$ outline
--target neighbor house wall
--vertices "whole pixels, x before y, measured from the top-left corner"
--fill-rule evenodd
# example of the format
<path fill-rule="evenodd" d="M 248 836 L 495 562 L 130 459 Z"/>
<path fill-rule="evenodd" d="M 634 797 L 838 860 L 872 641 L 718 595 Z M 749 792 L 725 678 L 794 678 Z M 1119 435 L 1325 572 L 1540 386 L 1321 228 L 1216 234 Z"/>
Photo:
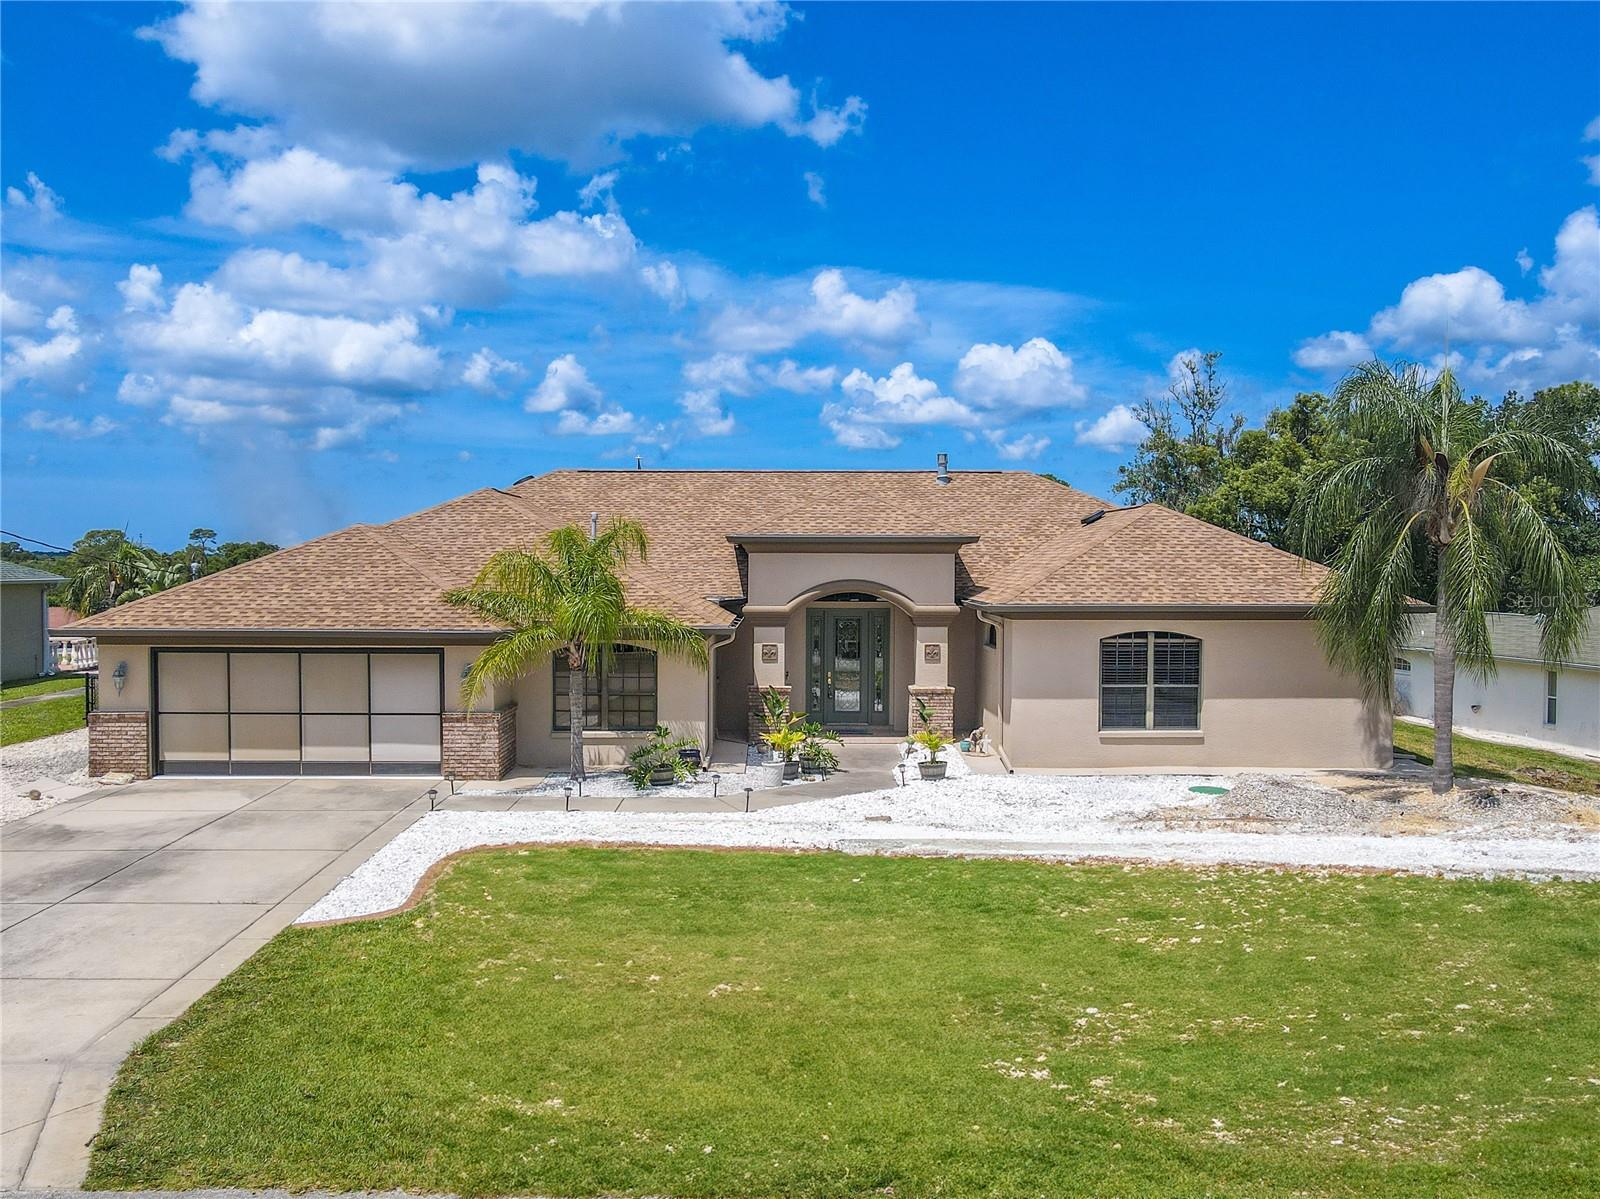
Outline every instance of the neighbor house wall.
<path fill-rule="evenodd" d="M 1322 653 L 1312 623 L 1305 620 L 1188 620 L 1161 618 L 1081 619 L 1036 619 L 1007 620 L 1005 675 L 1009 718 L 1004 729 L 1004 748 L 1015 767 L 1156 768 L 1257 767 L 1386 767 L 1393 749 L 1388 710 L 1363 698 L 1358 681 L 1330 667 Z M 1099 726 L 1099 641 L 1106 636 L 1151 629 L 1182 633 L 1202 640 L 1200 731 L 1100 731 Z"/>
<path fill-rule="evenodd" d="M 519 677 L 512 688 L 517 707 L 517 760 L 520 765 L 559 768 L 568 766 L 570 755 L 570 732 L 553 728 L 553 667 L 549 661 Z M 657 719 L 676 735 L 691 738 L 704 749 L 709 748 L 706 723 L 708 700 L 707 673 L 700 666 L 658 655 L 657 664 Z M 591 766 L 611 766 L 625 763 L 627 754 L 650 734 L 646 731 L 585 730 L 585 762 Z M 718 657 L 732 652 L 728 646 L 718 650 Z"/>
<path fill-rule="evenodd" d="M 1466 733 L 1479 732 L 1527 739 L 1561 749 L 1573 749 L 1592 754 L 1600 753 L 1600 671 L 1568 668 L 1557 671 L 1557 724 L 1545 724 L 1546 669 L 1542 664 L 1501 659 L 1494 679 L 1482 680 L 1457 667 L 1452 720 L 1456 730 Z M 1396 713 L 1433 720 L 1433 656 L 1425 651 L 1407 650 L 1400 655 L 1412 665 L 1410 671 L 1396 671 Z"/>
<path fill-rule="evenodd" d="M 12 583 L 0 587 L 0 678 L 6 681 L 38 677 L 50 664 L 48 644 L 46 598 L 49 586 L 29 583 Z"/>

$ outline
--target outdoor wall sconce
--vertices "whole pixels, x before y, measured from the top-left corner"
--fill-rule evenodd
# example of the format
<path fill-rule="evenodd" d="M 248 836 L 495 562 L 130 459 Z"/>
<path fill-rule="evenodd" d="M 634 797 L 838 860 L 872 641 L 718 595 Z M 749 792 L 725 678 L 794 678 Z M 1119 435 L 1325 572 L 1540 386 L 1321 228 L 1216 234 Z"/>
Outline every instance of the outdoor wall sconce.
<path fill-rule="evenodd" d="M 126 683 L 128 672 L 128 666 L 126 661 L 122 661 L 117 664 L 112 674 L 112 679 L 116 693 L 120 695 Z"/>
<path fill-rule="evenodd" d="M 469 662 L 462 667 L 460 674 L 461 681 L 465 682 L 468 678 L 473 664 Z"/>

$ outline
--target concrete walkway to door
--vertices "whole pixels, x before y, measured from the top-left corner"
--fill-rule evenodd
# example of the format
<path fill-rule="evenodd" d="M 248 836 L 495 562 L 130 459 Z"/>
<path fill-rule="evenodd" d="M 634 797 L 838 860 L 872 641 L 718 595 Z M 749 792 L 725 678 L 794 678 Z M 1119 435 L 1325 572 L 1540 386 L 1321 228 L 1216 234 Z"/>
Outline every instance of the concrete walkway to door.
<path fill-rule="evenodd" d="M 169 1022 L 427 809 L 428 780 L 234 779 L 160 779 L 93 794 L 5 826 L 0 851 L 0 1025 L 0 1186 L 71 1187 L 81 1182 L 106 1093 L 124 1056 L 144 1037 Z"/>

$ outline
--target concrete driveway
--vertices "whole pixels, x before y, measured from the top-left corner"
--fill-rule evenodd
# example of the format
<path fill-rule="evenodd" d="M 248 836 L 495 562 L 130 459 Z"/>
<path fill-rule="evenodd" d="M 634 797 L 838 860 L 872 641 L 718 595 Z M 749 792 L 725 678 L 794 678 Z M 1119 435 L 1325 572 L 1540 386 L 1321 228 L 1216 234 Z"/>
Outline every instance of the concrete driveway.
<path fill-rule="evenodd" d="M 3 826 L 0 861 L 0 1186 L 68 1187 L 80 1184 L 107 1091 L 124 1056 L 146 1035 L 169 1022 L 427 809 L 427 780 L 158 779 L 98 793 Z"/>

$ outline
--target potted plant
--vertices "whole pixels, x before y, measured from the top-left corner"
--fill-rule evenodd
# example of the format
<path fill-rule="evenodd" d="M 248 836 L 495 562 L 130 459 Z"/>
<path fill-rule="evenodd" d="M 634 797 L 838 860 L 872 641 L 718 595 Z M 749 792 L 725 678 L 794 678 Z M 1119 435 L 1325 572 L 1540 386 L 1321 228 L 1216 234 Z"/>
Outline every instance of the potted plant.
<path fill-rule="evenodd" d="M 797 778 L 800 772 L 800 763 L 797 757 L 799 750 L 806 740 L 805 735 L 795 724 L 763 734 L 763 739 L 783 763 L 782 778 L 787 781 Z"/>
<path fill-rule="evenodd" d="M 828 743 L 838 744 L 842 741 L 837 735 L 827 730 L 818 722 L 811 720 L 803 720 L 798 729 L 805 736 L 799 751 L 800 768 L 807 773 L 825 773 L 836 769 L 839 764 L 838 756 Z"/>
<path fill-rule="evenodd" d="M 938 755 L 949 746 L 950 741 L 934 729 L 926 728 L 913 736 L 911 740 L 918 748 L 927 752 L 928 758 L 918 761 L 918 771 L 922 779 L 931 781 L 945 779 L 948 763 Z"/>
<path fill-rule="evenodd" d="M 691 738 L 675 737 L 666 726 L 658 724 L 648 739 L 629 753 L 626 775 L 636 788 L 643 789 L 648 786 L 663 786 L 692 779 L 694 774 L 693 764 L 680 754 L 682 750 L 695 744 Z"/>

